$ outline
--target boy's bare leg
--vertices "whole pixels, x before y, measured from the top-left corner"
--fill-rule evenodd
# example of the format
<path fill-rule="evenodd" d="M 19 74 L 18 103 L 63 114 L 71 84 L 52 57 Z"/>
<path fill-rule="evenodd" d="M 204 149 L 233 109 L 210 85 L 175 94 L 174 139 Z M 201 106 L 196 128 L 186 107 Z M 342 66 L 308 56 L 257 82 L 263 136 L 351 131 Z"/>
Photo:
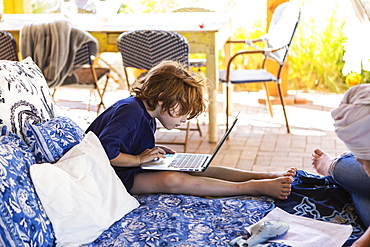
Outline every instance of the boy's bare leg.
<path fill-rule="evenodd" d="M 334 159 L 328 154 L 322 150 L 318 148 L 316 148 L 311 155 L 311 164 L 318 174 L 325 176 L 329 175 L 329 170 L 331 166 L 331 165 L 334 161 Z"/>
<path fill-rule="evenodd" d="M 291 191 L 291 184 L 293 180 L 291 176 L 282 177 L 267 179 L 252 180 L 241 182 L 228 181 L 209 177 L 199 176 L 194 176 L 188 173 L 183 172 L 162 171 L 158 172 L 152 172 L 140 173 L 136 175 L 133 187 L 129 192 L 133 194 L 162 193 L 184 194 L 200 196 L 226 196 L 249 195 L 265 195 L 274 197 L 280 199 L 287 199 L 287 198 Z"/>
<path fill-rule="evenodd" d="M 195 176 L 199 176 L 210 177 L 230 181 L 239 182 L 243 182 L 254 179 L 269 179 L 281 177 L 285 176 L 289 176 L 294 177 L 296 174 L 297 168 L 293 167 L 283 172 L 260 172 L 248 171 L 239 169 L 223 167 L 213 166 L 209 166 L 205 172 L 197 172 L 189 173 Z"/>

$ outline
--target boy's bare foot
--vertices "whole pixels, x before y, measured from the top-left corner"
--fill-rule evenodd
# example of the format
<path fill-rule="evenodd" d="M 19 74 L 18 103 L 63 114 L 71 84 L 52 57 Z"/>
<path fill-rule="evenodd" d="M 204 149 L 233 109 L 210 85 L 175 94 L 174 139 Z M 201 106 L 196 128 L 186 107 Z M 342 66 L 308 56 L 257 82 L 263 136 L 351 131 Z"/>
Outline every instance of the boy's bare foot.
<path fill-rule="evenodd" d="M 329 169 L 334 160 L 331 156 L 322 150 L 318 148 L 315 148 L 311 156 L 311 164 L 318 174 L 325 176 L 329 175 Z"/>
<path fill-rule="evenodd" d="M 289 176 L 294 177 L 296 174 L 297 169 L 296 167 L 292 167 L 289 169 L 285 172 L 284 172 L 283 176 Z"/>
<path fill-rule="evenodd" d="M 292 167 L 286 171 L 282 172 L 276 172 L 266 173 L 268 174 L 263 177 L 265 179 L 269 179 L 281 177 L 286 177 L 286 176 L 290 177 L 294 177 L 296 174 L 297 168 L 293 167 Z"/>
<path fill-rule="evenodd" d="M 273 197 L 279 199 L 283 200 L 287 199 L 291 192 L 291 184 L 293 180 L 294 179 L 290 176 L 283 176 L 278 178 L 268 179 L 252 180 L 248 181 L 249 184 L 252 191 L 249 195 L 265 195 Z"/>

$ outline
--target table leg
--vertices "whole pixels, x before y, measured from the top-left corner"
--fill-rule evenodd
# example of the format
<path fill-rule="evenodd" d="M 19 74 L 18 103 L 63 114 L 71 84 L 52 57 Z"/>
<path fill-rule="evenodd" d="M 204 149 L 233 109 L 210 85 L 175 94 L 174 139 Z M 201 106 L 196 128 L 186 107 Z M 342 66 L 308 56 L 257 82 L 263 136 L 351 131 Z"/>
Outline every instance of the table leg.
<path fill-rule="evenodd" d="M 224 107 L 227 103 L 228 107 L 227 117 L 231 115 L 232 115 L 233 110 L 233 106 L 231 103 L 231 97 L 234 87 L 234 85 L 230 83 L 229 88 L 229 89 L 226 93 L 226 83 L 223 83 L 223 86 L 222 91 L 224 95 L 224 101 L 226 97 L 227 96 L 225 95 L 228 91 L 228 97 L 227 97 L 229 102 L 225 102 L 224 105 Z M 227 41 L 224 45 L 224 49 L 223 64 L 226 70 L 226 67 L 230 58 L 231 54 L 231 43 L 227 43 Z"/>
<path fill-rule="evenodd" d="M 206 76 L 209 80 L 208 87 L 208 97 L 209 103 L 208 110 L 209 122 L 208 126 L 209 142 L 214 143 L 218 141 L 217 130 L 217 102 L 216 98 L 218 90 L 219 79 L 218 74 L 218 59 L 216 45 L 214 36 L 213 35 L 207 48 L 206 59 Z"/>

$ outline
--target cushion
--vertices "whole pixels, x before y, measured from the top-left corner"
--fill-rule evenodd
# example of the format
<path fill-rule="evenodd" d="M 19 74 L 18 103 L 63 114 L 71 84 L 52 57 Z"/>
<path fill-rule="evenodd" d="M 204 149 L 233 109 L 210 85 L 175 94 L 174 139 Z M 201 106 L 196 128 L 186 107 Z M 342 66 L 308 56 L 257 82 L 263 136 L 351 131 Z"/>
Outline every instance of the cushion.
<path fill-rule="evenodd" d="M 24 142 L 20 138 L 9 131 L 6 126 L 1 126 L 0 147 L 0 246 L 53 246 L 55 239 L 51 223 L 47 216 L 35 191 L 30 176 L 29 171 L 30 165 L 35 162 L 34 157 Z"/>
<path fill-rule="evenodd" d="M 88 132 L 82 142 L 71 149 L 55 164 L 46 163 L 31 165 L 31 176 L 38 194 L 47 214 L 52 222 L 58 244 L 63 245 L 68 244 L 72 245 L 89 243 L 95 240 L 103 231 L 107 229 L 116 221 L 120 219 L 126 214 L 139 206 L 138 201 L 127 192 L 123 184 L 115 173 L 99 140 L 93 132 Z"/>
<path fill-rule="evenodd" d="M 38 124 L 48 120 L 54 117 L 54 104 L 44 77 L 41 71 L 30 57 L 29 57 L 20 62 L 14 61 L 0 60 L 0 123 L 5 125 L 14 133 L 23 138 L 21 129 L 23 128 L 25 122 L 29 122 L 33 124 Z"/>
<path fill-rule="evenodd" d="M 22 130 L 24 135 L 23 136 L 26 143 L 36 158 L 36 163 L 55 163 L 70 149 L 81 141 L 85 135 L 84 131 L 73 121 L 69 118 L 60 116 L 52 119 L 44 123 L 33 125 L 27 122 Z"/>

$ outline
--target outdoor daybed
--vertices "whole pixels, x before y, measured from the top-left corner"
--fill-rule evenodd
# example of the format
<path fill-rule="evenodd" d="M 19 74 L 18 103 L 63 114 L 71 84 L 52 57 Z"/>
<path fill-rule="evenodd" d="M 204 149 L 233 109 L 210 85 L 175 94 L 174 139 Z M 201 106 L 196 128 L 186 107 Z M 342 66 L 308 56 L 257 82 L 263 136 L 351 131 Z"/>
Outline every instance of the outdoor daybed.
<path fill-rule="evenodd" d="M 77 246 L 81 244 L 92 247 L 99 246 L 228 246 L 229 241 L 239 236 L 247 235 L 247 226 L 259 221 L 275 207 L 279 207 L 290 213 L 328 222 L 333 222 L 352 225 L 353 231 L 347 243 L 353 242 L 363 231 L 362 223 L 358 220 L 347 193 L 330 180 L 299 171 L 295 179 L 292 194 L 286 202 L 263 196 L 256 197 L 248 196 L 225 198 L 206 198 L 184 195 L 160 194 L 133 196 L 129 195 L 112 170 L 97 138 L 92 134 L 85 134 L 71 119 L 61 116 L 55 116 L 54 105 L 44 78 L 41 72 L 31 59 L 27 58 L 21 62 L 0 61 L 0 199 L 0 246 L 47 246 L 60 245 Z M 285 246 L 281 244 L 272 244 L 269 246 Z"/>

